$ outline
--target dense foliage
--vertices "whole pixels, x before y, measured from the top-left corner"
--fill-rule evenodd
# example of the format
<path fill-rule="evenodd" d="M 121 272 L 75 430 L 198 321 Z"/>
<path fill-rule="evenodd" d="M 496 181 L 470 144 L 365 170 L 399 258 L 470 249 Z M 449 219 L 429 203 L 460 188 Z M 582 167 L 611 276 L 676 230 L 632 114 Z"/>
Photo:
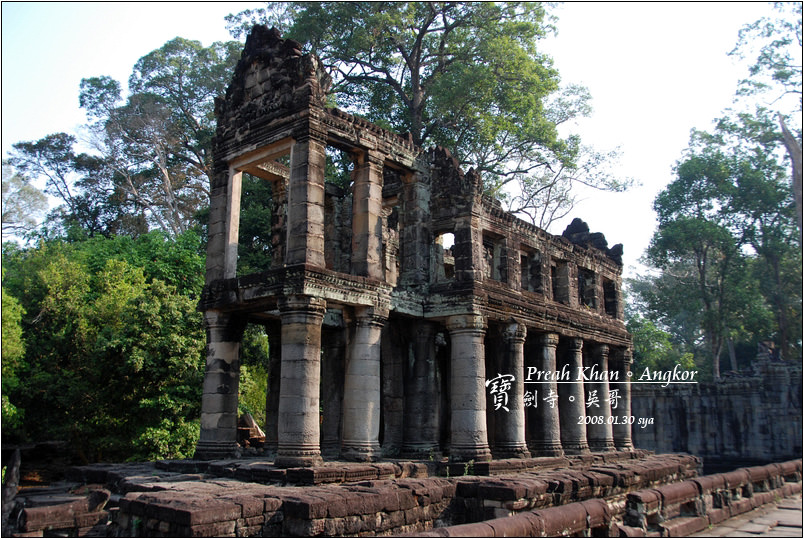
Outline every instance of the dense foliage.
<path fill-rule="evenodd" d="M 194 294 L 199 293 L 203 277 L 203 259 L 199 254 L 199 238 L 191 232 L 170 240 L 157 231 L 138 237 L 96 238 L 71 244 L 57 239 L 23 250 L 5 243 L 3 254 L 4 345 L 3 350 L 4 439 L 32 440 L 61 439 L 70 441 L 77 454 L 90 461 L 107 458 L 138 459 L 191 456 L 197 438 L 203 359 L 204 336 Z M 6 325 L 15 326 L 24 340 L 24 347 L 8 347 Z M 6 398 L 16 417 L 24 414 L 24 422 L 6 421 Z"/>

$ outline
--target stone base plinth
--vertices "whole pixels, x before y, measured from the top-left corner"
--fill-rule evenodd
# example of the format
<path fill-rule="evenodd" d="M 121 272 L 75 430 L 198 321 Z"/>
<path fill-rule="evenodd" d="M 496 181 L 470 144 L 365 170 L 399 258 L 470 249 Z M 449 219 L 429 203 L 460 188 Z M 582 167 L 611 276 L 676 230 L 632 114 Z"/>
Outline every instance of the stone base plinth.
<path fill-rule="evenodd" d="M 239 445 L 233 441 L 226 442 L 212 441 L 199 441 L 196 447 L 195 453 L 193 457 L 194 460 L 216 460 L 228 458 L 239 458 L 241 453 Z"/>

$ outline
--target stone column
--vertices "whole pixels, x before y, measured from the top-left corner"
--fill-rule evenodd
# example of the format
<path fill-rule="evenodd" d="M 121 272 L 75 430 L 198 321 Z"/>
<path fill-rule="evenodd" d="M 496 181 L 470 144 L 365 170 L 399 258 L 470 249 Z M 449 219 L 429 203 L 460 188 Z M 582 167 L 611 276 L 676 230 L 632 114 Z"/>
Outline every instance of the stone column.
<path fill-rule="evenodd" d="M 350 352 L 347 358 L 344 382 L 343 415 L 343 434 L 341 448 L 342 457 L 349 460 L 370 461 L 378 457 L 380 452 L 379 435 L 381 412 L 380 400 L 381 396 L 380 386 L 381 338 L 382 328 L 386 321 L 385 317 L 375 314 L 372 309 L 364 309 L 356 314 L 356 323 L 353 341 L 350 344 Z"/>
<path fill-rule="evenodd" d="M 508 396 L 508 412 L 498 410 L 495 419 L 495 427 L 494 456 L 498 458 L 529 458 L 530 454 L 525 441 L 525 411 L 523 402 L 524 394 L 524 345 L 527 331 L 526 326 L 513 322 L 506 325 L 502 332 L 503 350 L 503 361 L 500 367 L 500 374 L 510 374 L 515 377 L 511 384 L 511 389 Z"/>
<path fill-rule="evenodd" d="M 243 327 L 228 315 L 215 311 L 205 311 L 204 318 L 207 336 L 207 355 L 202 397 L 200 438 L 196 448 L 195 458 L 201 460 L 209 460 L 235 456 L 237 450 L 236 434 L 238 415 L 239 365 L 239 351 Z"/>
<path fill-rule="evenodd" d="M 278 321 L 267 324 L 265 329 L 269 344 L 269 363 L 268 384 L 266 400 L 266 421 L 265 430 L 266 440 L 265 444 L 266 450 L 275 453 L 277 449 L 278 417 L 278 413 L 281 373 L 281 326 Z"/>
<path fill-rule="evenodd" d="M 570 378 L 569 383 L 559 383 L 559 408 L 561 441 L 565 454 L 581 454 L 590 452 L 586 436 L 584 386 L 583 380 L 579 375 L 579 369 L 583 364 L 582 358 L 583 340 L 579 338 L 569 338 L 568 342 L 566 362 Z"/>
<path fill-rule="evenodd" d="M 285 261 L 286 265 L 299 264 L 307 264 L 321 267 L 325 267 L 324 248 L 324 205 L 325 197 L 324 174 L 326 164 L 325 141 L 319 134 L 308 133 L 297 138 L 291 149 L 287 218 L 287 235 Z"/>
<path fill-rule="evenodd" d="M 323 412 L 321 423 L 321 449 L 325 456 L 337 457 L 340 451 L 341 437 L 340 433 L 341 419 L 341 406 L 343 397 L 344 381 L 344 369 L 346 350 L 345 328 L 336 328 L 323 330 L 323 344 L 321 374 L 322 379 L 321 390 L 321 405 Z"/>
<path fill-rule="evenodd" d="M 381 215 L 382 209 L 383 159 L 370 150 L 360 156 L 354 172 L 353 198 L 352 237 L 352 256 L 351 260 L 352 270 L 354 274 L 381 280 L 384 276 L 382 260 L 382 226 Z"/>
<path fill-rule="evenodd" d="M 429 277 L 427 272 L 430 265 L 430 247 L 428 239 L 429 230 L 419 224 L 429 220 L 430 196 L 430 188 L 429 181 L 419 173 L 403 175 L 402 200 L 400 216 L 400 239 L 401 267 L 400 284 L 407 286 L 415 286 L 427 282 Z"/>
<path fill-rule="evenodd" d="M 611 407 L 609 401 L 609 347 L 604 344 L 599 344 L 593 348 L 589 363 L 589 376 L 597 379 L 587 383 L 587 391 L 596 391 L 597 403 L 587 407 L 587 415 L 601 417 L 601 422 L 590 422 L 587 426 L 587 438 L 591 451 L 603 452 L 615 450 L 612 432 L 611 415 Z"/>
<path fill-rule="evenodd" d="M 290 296 L 280 301 L 280 313 L 282 325 L 281 335 L 282 347 L 280 397 L 279 401 L 278 448 L 275 466 L 282 467 L 314 466 L 322 462 L 320 453 L 319 402 L 321 339 L 321 327 L 326 305 L 324 299 L 301 296 Z"/>
<path fill-rule="evenodd" d="M 557 400 L 546 400 L 553 396 L 557 397 L 559 393 L 556 381 L 551 375 L 551 379 L 541 383 L 527 386 L 536 392 L 536 408 L 530 408 L 528 413 L 532 436 L 528 443 L 531 451 L 537 456 L 564 456 L 561 441 L 561 432 L 559 418 L 559 405 Z M 540 351 L 536 363 L 536 368 L 543 373 L 555 373 L 557 369 L 556 358 L 556 350 L 559 340 L 559 335 L 552 333 L 540 335 Z"/>
<path fill-rule="evenodd" d="M 210 212 L 208 228 L 208 235 L 206 269 L 206 284 L 222 278 L 236 277 L 239 225 L 241 185 L 242 174 L 231 167 L 225 168 L 218 166 L 213 174 L 213 180 L 210 195 Z"/>
<path fill-rule="evenodd" d="M 438 383 L 435 342 L 435 327 L 431 322 L 417 321 L 412 324 L 410 334 L 413 358 L 412 365 L 409 360 L 405 382 L 404 423 L 404 438 L 402 452 L 407 458 L 428 458 L 439 452 L 439 416 Z"/>
<path fill-rule="evenodd" d="M 618 390 L 618 398 L 616 408 L 612 408 L 612 415 L 619 418 L 619 421 L 613 425 L 612 431 L 614 444 L 616 449 L 629 451 L 634 449 L 632 441 L 632 426 L 627 420 L 623 422 L 623 418 L 630 419 L 631 413 L 631 396 L 630 379 L 627 375 L 631 368 L 632 362 L 632 357 L 630 349 L 625 349 L 620 352 L 620 361 L 617 362 L 617 367 L 619 382 L 615 384 L 611 384 L 612 389 Z"/>
<path fill-rule="evenodd" d="M 482 316 L 471 314 L 448 317 L 447 328 L 450 334 L 451 350 L 451 437 L 450 458 L 455 461 L 490 460 L 491 456 L 488 444 L 486 424 L 485 365 L 484 340 L 486 324 Z"/>

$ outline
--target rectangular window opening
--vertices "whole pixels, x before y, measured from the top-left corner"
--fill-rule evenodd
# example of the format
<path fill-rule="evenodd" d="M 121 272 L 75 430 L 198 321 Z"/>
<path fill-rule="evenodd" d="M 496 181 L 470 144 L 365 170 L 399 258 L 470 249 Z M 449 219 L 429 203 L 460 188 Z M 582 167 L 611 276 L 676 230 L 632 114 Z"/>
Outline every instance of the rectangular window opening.
<path fill-rule="evenodd" d="M 433 256 L 435 273 L 435 281 L 438 282 L 453 280 L 455 276 L 455 259 L 453 251 L 453 247 L 455 242 L 455 237 L 453 232 L 444 232 L 436 235 L 433 247 Z"/>

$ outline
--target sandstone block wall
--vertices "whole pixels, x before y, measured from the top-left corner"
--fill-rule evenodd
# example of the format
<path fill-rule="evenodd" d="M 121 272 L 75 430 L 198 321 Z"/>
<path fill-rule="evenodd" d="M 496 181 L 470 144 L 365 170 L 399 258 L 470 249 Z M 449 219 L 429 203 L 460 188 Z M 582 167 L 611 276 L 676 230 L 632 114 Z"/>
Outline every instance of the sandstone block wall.
<path fill-rule="evenodd" d="M 754 364 L 754 373 L 728 376 L 717 382 L 663 387 L 656 385 L 632 384 L 632 407 L 634 417 L 655 417 L 654 424 L 645 427 L 633 426 L 635 446 L 659 452 L 687 452 L 702 457 L 706 467 L 709 463 L 727 466 L 737 463 L 776 461 L 796 457 L 802 454 L 802 384 L 800 363 L 759 361 Z"/>

